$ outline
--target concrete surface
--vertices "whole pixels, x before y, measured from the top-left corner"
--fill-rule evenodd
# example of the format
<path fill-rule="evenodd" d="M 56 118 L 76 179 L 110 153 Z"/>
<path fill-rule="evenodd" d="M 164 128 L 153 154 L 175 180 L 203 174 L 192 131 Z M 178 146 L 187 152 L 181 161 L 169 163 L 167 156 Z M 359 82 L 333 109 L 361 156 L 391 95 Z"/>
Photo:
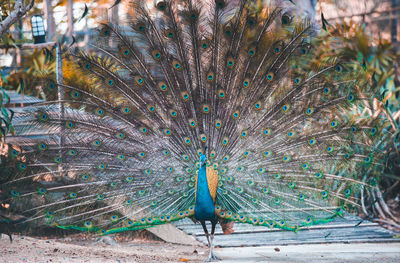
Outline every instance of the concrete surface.
<path fill-rule="evenodd" d="M 366 243 L 344 244 L 317 244 L 278 246 L 246 247 L 226 248 L 219 248 L 215 249 L 216 255 L 222 260 L 221 263 L 237 263 L 242 262 L 251 263 L 255 262 L 282 263 L 331 263 L 400 263 L 400 242 L 393 242 L 391 243 Z"/>

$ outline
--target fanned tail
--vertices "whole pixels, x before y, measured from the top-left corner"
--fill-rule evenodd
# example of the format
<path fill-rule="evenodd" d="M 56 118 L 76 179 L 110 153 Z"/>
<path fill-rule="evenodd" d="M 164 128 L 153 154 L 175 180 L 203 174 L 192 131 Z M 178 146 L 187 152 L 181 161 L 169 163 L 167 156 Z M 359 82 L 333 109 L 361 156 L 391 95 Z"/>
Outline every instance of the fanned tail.
<path fill-rule="evenodd" d="M 313 64 L 309 61 L 314 55 L 313 38 L 315 31 L 310 21 L 297 19 L 281 8 L 258 6 L 252 1 L 239 1 L 236 6 L 232 2 L 217 0 L 208 5 L 198 1 L 158 1 L 151 7 L 140 1 L 134 1 L 136 19 L 126 27 L 120 27 L 107 23 L 101 25 L 97 41 L 92 45 L 93 53 L 77 51 L 68 53 L 90 79 L 89 88 L 61 85 L 65 92 L 65 100 L 38 104 L 15 117 L 20 146 L 10 149 L 10 156 L 16 160 L 19 172 L 0 188 L 12 211 L 23 211 L 29 223 L 48 224 L 63 228 L 98 232 L 104 234 L 143 228 L 174 221 L 194 214 L 195 185 L 200 155 L 208 154 L 208 164 L 219 174 L 216 210 L 220 218 L 296 231 L 301 227 L 329 221 L 346 211 L 358 208 L 359 192 L 373 186 L 375 172 L 383 168 L 382 158 L 387 132 L 386 123 L 378 117 L 368 119 L 362 114 L 374 96 L 372 92 L 364 88 L 356 66 L 343 58 Z M 66 110 L 60 115 L 60 103 Z M 58 84 L 48 83 L 52 88 Z"/>

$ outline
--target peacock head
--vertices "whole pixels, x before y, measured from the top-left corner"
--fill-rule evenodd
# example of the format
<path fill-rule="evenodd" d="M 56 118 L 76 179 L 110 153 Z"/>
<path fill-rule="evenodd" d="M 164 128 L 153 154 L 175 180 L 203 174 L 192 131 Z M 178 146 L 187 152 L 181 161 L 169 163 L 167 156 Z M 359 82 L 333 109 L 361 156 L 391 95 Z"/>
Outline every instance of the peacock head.
<path fill-rule="evenodd" d="M 204 155 L 201 155 L 200 160 L 201 167 L 205 166 L 207 161 L 207 159 L 206 155 L 202 154 Z"/>

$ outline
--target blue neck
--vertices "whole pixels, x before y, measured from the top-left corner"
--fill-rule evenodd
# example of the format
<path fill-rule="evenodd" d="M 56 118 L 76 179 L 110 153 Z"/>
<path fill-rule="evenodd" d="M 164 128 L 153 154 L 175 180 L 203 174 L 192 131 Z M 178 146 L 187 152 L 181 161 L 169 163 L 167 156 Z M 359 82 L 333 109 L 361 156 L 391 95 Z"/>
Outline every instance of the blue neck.
<path fill-rule="evenodd" d="M 208 185 L 206 173 L 206 165 L 203 165 L 200 169 L 198 175 L 196 194 L 195 213 L 195 218 L 198 220 L 214 220 L 215 218 L 215 205 L 208 188 Z"/>

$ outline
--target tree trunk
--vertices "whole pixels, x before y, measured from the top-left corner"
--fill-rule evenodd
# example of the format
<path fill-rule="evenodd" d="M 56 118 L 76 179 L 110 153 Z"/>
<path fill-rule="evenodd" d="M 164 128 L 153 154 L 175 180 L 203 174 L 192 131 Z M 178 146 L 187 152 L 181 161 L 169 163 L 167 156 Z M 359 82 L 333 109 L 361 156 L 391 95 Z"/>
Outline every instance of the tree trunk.
<path fill-rule="evenodd" d="M 45 0 L 44 2 L 43 0 L 43 5 L 44 13 L 47 25 L 47 29 L 46 36 L 47 42 L 50 42 L 54 40 L 53 38 L 55 37 L 55 25 L 53 13 L 52 4 L 52 0 Z"/>
<path fill-rule="evenodd" d="M 68 28 L 67 35 L 69 39 L 70 42 L 72 42 L 74 31 L 73 11 L 73 0 L 68 0 L 67 5 L 67 14 Z"/>
<path fill-rule="evenodd" d="M 398 11 L 399 10 L 395 9 L 399 7 L 399 1 L 397 0 L 392 0 L 392 8 L 394 9 L 393 13 L 393 17 L 394 17 L 391 22 L 391 39 L 392 43 L 396 45 L 397 41 L 398 28 Z"/>

